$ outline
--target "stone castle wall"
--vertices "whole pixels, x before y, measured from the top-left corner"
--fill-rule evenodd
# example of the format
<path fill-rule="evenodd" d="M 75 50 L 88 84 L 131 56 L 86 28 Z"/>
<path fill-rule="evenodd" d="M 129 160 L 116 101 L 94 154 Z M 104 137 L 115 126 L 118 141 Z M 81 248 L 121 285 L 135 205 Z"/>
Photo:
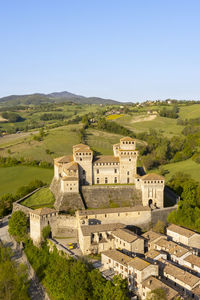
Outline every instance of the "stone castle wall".
<path fill-rule="evenodd" d="M 87 208 L 96 208 L 111 207 L 115 204 L 120 207 L 123 206 L 131 206 L 142 205 L 142 195 L 140 190 L 136 190 L 135 186 L 133 185 L 98 185 L 96 186 L 83 186 L 82 189 L 82 194 Z"/>

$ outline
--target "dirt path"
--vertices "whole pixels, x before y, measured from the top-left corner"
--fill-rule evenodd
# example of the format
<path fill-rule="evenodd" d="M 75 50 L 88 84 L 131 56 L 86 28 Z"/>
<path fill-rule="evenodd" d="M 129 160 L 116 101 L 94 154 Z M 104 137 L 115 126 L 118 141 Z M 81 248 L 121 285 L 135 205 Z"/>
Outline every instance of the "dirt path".
<path fill-rule="evenodd" d="M 141 116 L 135 117 L 132 121 L 131 119 L 131 123 L 134 123 L 146 121 L 150 121 L 154 120 L 157 116 L 158 115 L 147 115 L 149 116 L 143 115 L 145 116 Z"/>

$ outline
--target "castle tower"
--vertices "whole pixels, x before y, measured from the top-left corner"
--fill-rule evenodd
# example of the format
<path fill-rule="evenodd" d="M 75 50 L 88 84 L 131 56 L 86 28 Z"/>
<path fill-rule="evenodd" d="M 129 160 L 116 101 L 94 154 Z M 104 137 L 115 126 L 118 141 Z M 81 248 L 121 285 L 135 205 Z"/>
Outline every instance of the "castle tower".
<path fill-rule="evenodd" d="M 83 185 L 92 185 L 93 183 L 93 174 L 92 170 L 93 170 L 92 166 L 93 156 L 93 152 L 90 148 L 89 146 L 81 144 L 73 146 L 73 160 L 79 164 L 79 176 L 80 184 Z"/>
<path fill-rule="evenodd" d="M 138 152 L 136 149 L 136 144 L 135 140 L 129 137 L 125 137 L 125 138 L 120 139 L 120 145 L 119 149 L 116 149 L 119 151 L 120 171 L 120 182 L 121 184 L 130 183 L 134 183 L 134 178 L 137 172 L 137 160 Z"/>
<path fill-rule="evenodd" d="M 164 205 L 164 190 L 165 182 L 164 177 L 158 174 L 151 173 L 143 176 L 139 179 L 140 181 L 140 185 L 142 193 L 142 198 L 143 206 L 148 206 L 152 208 L 162 208 Z"/>
<path fill-rule="evenodd" d="M 40 208 L 30 212 L 30 236 L 33 241 L 33 242 L 35 245 L 39 245 L 42 241 L 42 232 L 43 228 L 49 225 L 55 221 L 58 215 L 58 213 L 56 210 L 48 208 Z"/>

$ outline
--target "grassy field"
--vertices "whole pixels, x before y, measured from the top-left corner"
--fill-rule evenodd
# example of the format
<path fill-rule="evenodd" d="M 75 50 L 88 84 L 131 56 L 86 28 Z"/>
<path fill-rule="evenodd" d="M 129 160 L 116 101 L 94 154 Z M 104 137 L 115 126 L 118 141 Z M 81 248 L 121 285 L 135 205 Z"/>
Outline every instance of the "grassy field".
<path fill-rule="evenodd" d="M 55 201 L 55 199 L 53 195 L 49 189 L 48 186 L 47 188 L 43 188 L 38 191 L 22 202 L 20 204 L 34 209 L 39 208 L 44 206 L 47 207 L 53 207 L 53 205 Z"/>
<path fill-rule="evenodd" d="M 200 117 L 200 104 L 193 104 L 195 105 L 186 106 L 182 106 L 179 111 L 179 117 L 182 119 L 188 119 Z"/>
<path fill-rule="evenodd" d="M 116 120 L 116 122 L 120 124 L 137 133 L 140 132 L 148 131 L 151 129 L 155 129 L 159 131 L 168 137 L 171 137 L 175 135 L 179 135 L 181 132 L 183 128 L 181 125 L 177 125 L 177 121 L 176 119 L 166 118 L 158 116 L 156 116 L 152 119 L 150 121 L 147 115 L 145 120 L 145 115 L 143 115 L 143 120 L 138 122 L 138 115 L 137 117 L 133 116 L 125 116 L 121 118 Z M 141 115 L 139 121 L 142 117 L 142 115 Z"/>
<path fill-rule="evenodd" d="M 181 172 L 189 174 L 194 179 L 200 182 L 200 165 L 196 163 L 191 159 L 189 159 L 187 160 L 175 163 L 167 164 L 168 165 L 163 165 L 163 169 L 169 171 L 169 173 L 165 175 L 166 181 L 167 181 L 177 172 Z M 158 172 L 158 169 L 154 170 L 151 172 Z"/>
<path fill-rule="evenodd" d="M 42 182 L 50 183 L 53 177 L 53 169 L 45 169 L 36 167 L 20 166 L 16 166 L 14 167 L 0 168 L 0 195 L 4 194 L 5 193 L 15 193 L 18 188 L 24 185 L 28 184 L 33 180 L 38 179 L 44 181 Z"/>
<path fill-rule="evenodd" d="M 61 127 L 49 130 L 48 134 L 44 138 L 44 140 L 39 142 L 34 140 L 32 136 L 27 137 L 21 140 L 15 140 L 8 143 L 10 144 L 3 145 L 1 144 L 0 152 L 0 156 L 8 156 L 8 149 L 10 149 L 11 153 L 10 155 L 14 157 L 20 158 L 22 156 L 25 158 L 32 160 L 36 159 L 37 160 L 42 160 L 52 162 L 53 158 L 64 155 L 68 155 L 72 153 L 72 146 L 79 143 L 78 131 L 81 127 L 81 125 L 70 125 Z M 46 154 L 46 149 L 50 150 L 51 154 Z"/>

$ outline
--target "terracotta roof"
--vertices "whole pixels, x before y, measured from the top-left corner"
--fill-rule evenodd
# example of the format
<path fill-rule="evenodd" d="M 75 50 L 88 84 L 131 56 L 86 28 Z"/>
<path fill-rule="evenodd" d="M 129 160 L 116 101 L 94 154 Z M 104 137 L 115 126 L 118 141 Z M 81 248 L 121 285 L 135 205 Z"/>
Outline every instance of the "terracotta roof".
<path fill-rule="evenodd" d="M 172 276 L 177 279 L 183 283 L 183 287 L 186 284 L 192 288 L 198 283 L 200 283 L 200 278 L 188 272 L 181 269 L 170 263 L 167 263 L 164 267 L 163 271 L 165 276 L 165 274 L 167 274 L 171 276 Z"/>
<path fill-rule="evenodd" d="M 110 156 L 106 155 L 108 156 L 103 156 L 95 157 L 94 164 L 99 163 L 108 163 L 119 162 L 119 157 L 111 156 Z"/>
<path fill-rule="evenodd" d="M 193 290 L 192 288 L 192 293 L 196 294 L 195 295 L 200 297 L 200 285 L 196 286 Z"/>
<path fill-rule="evenodd" d="M 113 146 L 118 147 L 120 146 L 120 143 L 116 143 L 118 144 L 114 144 Z"/>
<path fill-rule="evenodd" d="M 73 148 L 90 148 L 88 145 L 80 143 L 81 144 L 73 145 Z"/>
<path fill-rule="evenodd" d="M 133 138 L 129 137 L 124 137 L 119 140 L 121 141 L 133 141 L 134 143 L 135 140 Z"/>
<path fill-rule="evenodd" d="M 163 235 L 159 233 L 157 233 L 151 230 L 148 231 L 141 235 L 143 236 L 143 237 L 151 242 L 155 240 L 161 238 L 165 238 L 166 240 L 166 236 Z"/>
<path fill-rule="evenodd" d="M 141 176 L 141 180 L 164 180 L 166 179 L 162 176 L 158 174 L 154 173 L 151 173 L 147 174 L 143 176 Z"/>
<path fill-rule="evenodd" d="M 133 242 L 134 241 L 139 238 L 136 234 L 131 231 L 127 229 L 123 228 L 124 229 L 118 229 L 112 232 L 113 236 L 115 236 L 129 243 Z"/>
<path fill-rule="evenodd" d="M 145 253 L 145 257 L 153 259 L 159 255 L 162 254 L 158 251 L 153 249 Z"/>
<path fill-rule="evenodd" d="M 125 266 L 128 266 L 129 262 L 133 260 L 134 259 L 130 257 L 119 251 L 115 250 L 109 250 L 101 253 L 113 260 Z"/>
<path fill-rule="evenodd" d="M 160 289 L 161 288 L 166 292 L 167 300 L 171 300 L 172 299 L 176 296 L 178 296 L 178 292 L 164 283 L 158 279 L 152 276 L 151 276 L 144 280 L 141 287 L 146 288 L 152 291 L 156 289 Z"/>
<path fill-rule="evenodd" d="M 133 207 L 126 207 L 110 208 L 100 209 L 86 210 L 82 210 L 78 211 L 78 214 L 81 216 L 97 215 L 99 214 L 116 213 L 122 213 L 138 211 L 151 211 L 151 209 L 147 206 L 135 206 Z"/>
<path fill-rule="evenodd" d="M 55 162 L 60 163 L 68 163 L 73 161 L 73 156 L 63 156 L 58 158 L 57 159 L 56 157 Z"/>
<path fill-rule="evenodd" d="M 77 163 L 73 161 L 65 165 L 64 171 L 67 170 L 78 170 L 78 163 Z"/>
<path fill-rule="evenodd" d="M 88 236 L 92 234 L 91 233 L 101 232 L 112 231 L 116 230 L 116 229 L 125 227 L 125 225 L 121 223 L 112 223 L 110 224 L 103 224 L 93 225 L 89 225 L 81 226 L 82 233 L 84 236 Z"/>
<path fill-rule="evenodd" d="M 89 148 L 80 148 L 76 150 L 73 151 L 76 153 L 92 153 L 93 151 Z"/>
<path fill-rule="evenodd" d="M 44 208 L 35 209 L 32 213 L 42 216 L 42 215 L 46 215 L 51 213 L 55 213 L 57 211 L 55 209 L 51 209 L 51 208 L 44 207 Z"/>
<path fill-rule="evenodd" d="M 184 257 L 184 261 L 186 261 L 200 268 L 200 257 L 193 254 L 190 255 L 185 258 Z"/>
<path fill-rule="evenodd" d="M 173 232 L 177 233 L 188 238 L 194 235 L 196 233 L 194 232 L 193 231 L 177 225 L 173 224 L 172 224 L 167 227 L 167 231 L 169 230 Z"/>
<path fill-rule="evenodd" d="M 132 267 L 137 270 L 141 271 L 150 265 L 150 263 L 145 260 L 138 257 L 134 257 L 136 258 L 133 258 L 131 262 L 128 263 L 129 267 Z"/>
<path fill-rule="evenodd" d="M 61 180 L 66 181 L 78 181 L 78 177 L 70 176 L 64 176 L 66 177 L 62 177 Z"/>
<path fill-rule="evenodd" d="M 165 239 L 161 239 L 158 241 L 154 243 L 162 248 L 162 250 L 163 250 L 167 252 L 171 255 L 175 255 L 176 257 L 180 257 L 187 253 L 188 251 L 188 249 L 181 246 L 177 244 L 172 241 L 168 241 Z"/>

